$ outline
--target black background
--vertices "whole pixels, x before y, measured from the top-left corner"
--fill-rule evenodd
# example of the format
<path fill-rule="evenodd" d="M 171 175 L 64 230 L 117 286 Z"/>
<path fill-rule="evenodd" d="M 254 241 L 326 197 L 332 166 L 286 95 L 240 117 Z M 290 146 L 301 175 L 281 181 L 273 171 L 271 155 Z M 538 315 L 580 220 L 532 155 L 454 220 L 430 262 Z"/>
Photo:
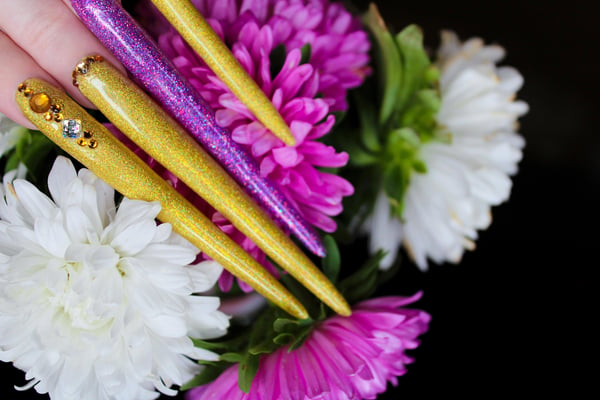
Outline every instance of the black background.
<path fill-rule="evenodd" d="M 396 280 L 385 289 L 389 294 L 406 295 L 422 289 L 425 297 L 415 305 L 428 311 L 433 317 L 429 332 L 422 337 L 422 345 L 411 353 L 416 359 L 396 386 L 378 399 L 407 399 L 428 398 L 441 394 L 466 398 L 487 398 L 491 395 L 520 395 L 568 394 L 570 398 L 582 398 L 591 388 L 592 368 L 596 360 L 592 353 L 592 304 L 597 304 L 595 272 L 599 262 L 592 257 L 598 235 L 598 191 L 600 183 L 600 137 L 597 132 L 598 96 L 600 89 L 598 50 L 600 3 L 595 1 L 547 2 L 540 3 L 512 0 L 492 3 L 471 0 L 455 2 L 378 1 L 382 15 L 396 30 L 415 22 L 424 29 L 427 45 L 433 49 L 438 45 L 439 29 L 453 29 L 463 39 L 476 36 L 501 45 L 508 51 L 504 64 L 516 67 L 526 79 L 518 97 L 529 103 L 531 111 L 521 119 L 520 131 L 528 142 L 509 202 L 493 209 L 494 221 L 488 231 L 482 232 L 475 251 L 467 254 L 460 265 L 434 266 L 425 274 L 406 264 Z M 15 392 L 11 385 L 24 383 L 23 374 L 6 364 L 1 364 L 0 399 L 40 399 L 44 396 Z"/>

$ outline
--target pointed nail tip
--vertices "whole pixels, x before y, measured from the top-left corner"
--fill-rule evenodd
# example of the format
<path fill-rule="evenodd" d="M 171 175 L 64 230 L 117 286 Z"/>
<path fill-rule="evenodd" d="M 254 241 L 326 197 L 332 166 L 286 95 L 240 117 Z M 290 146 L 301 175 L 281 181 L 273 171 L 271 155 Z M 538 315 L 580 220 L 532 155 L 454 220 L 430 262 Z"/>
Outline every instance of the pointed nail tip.
<path fill-rule="evenodd" d="M 338 314 L 344 317 L 348 317 L 352 315 L 352 311 L 348 306 L 347 308 L 341 309 L 337 311 Z"/>
<path fill-rule="evenodd" d="M 322 242 L 316 234 L 311 234 L 307 235 L 297 235 L 297 236 L 305 247 L 312 253 L 317 256 L 322 258 L 326 256 L 326 251 L 324 246 Z"/>
<path fill-rule="evenodd" d="M 347 302 L 343 297 L 339 297 L 341 298 L 335 300 L 330 304 L 330 308 L 335 311 L 335 312 L 341 316 L 348 317 L 352 315 L 352 311 L 351 308 Z"/>
<path fill-rule="evenodd" d="M 279 136 L 286 145 L 292 147 L 297 145 L 297 142 L 295 138 L 292 134 L 291 131 L 288 130 L 286 133 L 284 130 L 284 132 L 279 135 Z"/>
<path fill-rule="evenodd" d="M 290 309 L 286 311 L 291 315 L 300 320 L 308 319 L 309 315 L 306 309 L 301 305 L 297 305 L 294 307 L 290 307 Z"/>

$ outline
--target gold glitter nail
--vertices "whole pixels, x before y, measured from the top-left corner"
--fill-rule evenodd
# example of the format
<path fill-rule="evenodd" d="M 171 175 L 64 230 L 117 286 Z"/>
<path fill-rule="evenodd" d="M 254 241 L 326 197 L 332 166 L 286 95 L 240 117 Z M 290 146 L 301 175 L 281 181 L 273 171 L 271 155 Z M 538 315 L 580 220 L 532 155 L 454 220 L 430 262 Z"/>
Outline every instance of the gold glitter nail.
<path fill-rule="evenodd" d="M 196 141 L 155 102 L 129 79 L 106 61 L 90 64 L 86 74 L 80 74 L 77 78 L 79 90 L 120 130 L 142 149 L 186 184 L 196 193 L 216 209 L 278 264 L 335 311 L 343 315 L 350 315 L 350 309 L 346 301 L 336 288 L 299 248 L 294 243 L 244 191 L 213 158 L 204 151 Z"/>
<path fill-rule="evenodd" d="M 63 125 L 52 121 L 46 121 L 42 114 L 34 113 L 29 106 L 29 101 L 22 93 L 17 91 L 16 100 L 24 115 L 43 133 L 65 151 L 84 165 L 97 176 L 126 197 L 147 201 L 158 201 L 162 207 L 158 219 L 171 224 L 174 230 L 237 277 L 243 280 L 269 300 L 295 317 L 302 319 L 309 317 L 305 309 L 281 284 L 237 244 L 233 241 L 196 208 L 130 150 L 113 136 L 104 126 L 90 115 L 61 90 L 39 79 L 28 79 L 24 83 L 38 92 L 46 92 L 55 104 L 60 104 L 67 122 L 72 122 L 70 126 L 75 131 L 80 128 L 92 132 L 95 139 L 100 145 L 94 149 L 80 146 L 77 139 L 71 139 L 63 133 Z"/>
<path fill-rule="evenodd" d="M 242 67 L 228 48 L 189 0 L 152 0 L 152 2 L 186 41 L 241 102 L 251 111 L 262 124 L 287 145 L 294 146 L 296 141 L 284 119 L 254 80 Z"/>

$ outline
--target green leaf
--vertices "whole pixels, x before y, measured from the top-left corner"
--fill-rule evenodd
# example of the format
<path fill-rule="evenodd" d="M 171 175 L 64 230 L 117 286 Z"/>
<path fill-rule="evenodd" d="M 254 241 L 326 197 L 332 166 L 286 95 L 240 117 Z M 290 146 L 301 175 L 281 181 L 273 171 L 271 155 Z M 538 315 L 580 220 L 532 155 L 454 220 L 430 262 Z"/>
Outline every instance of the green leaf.
<path fill-rule="evenodd" d="M 383 186 L 385 192 L 389 198 L 391 204 L 398 207 L 404 202 L 404 195 L 408 187 L 409 181 L 409 172 L 403 164 L 390 164 L 384 173 Z"/>
<path fill-rule="evenodd" d="M 294 340 L 295 336 L 290 333 L 285 332 L 287 333 L 282 333 L 276 336 L 273 340 L 274 342 L 280 346 L 282 346 L 286 345 L 290 343 Z"/>
<path fill-rule="evenodd" d="M 206 367 L 198 374 L 188 382 L 181 386 L 180 390 L 184 391 L 200 386 L 207 384 L 217 379 L 228 366 L 228 365 L 223 363 L 213 367 Z"/>
<path fill-rule="evenodd" d="M 301 56 L 300 65 L 304 64 L 308 64 L 310 61 L 312 50 L 310 43 L 306 43 L 301 49 Z"/>
<path fill-rule="evenodd" d="M 375 153 L 379 152 L 381 149 L 381 145 L 379 135 L 379 126 L 375 116 L 376 116 L 376 111 L 373 103 L 367 101 L 367 97 L 356 91 L 353 95 L 353 105 L 358 115 L 360 130 L 359 128 L 361 143 L 368 151 Z"/>
<path fill-rule="evenodd" d="M 397 101 L 402 85 L 402 62 L 398 47 L 393 37 L 387 28 L 375 4 L 372 2 L 367 12 L 363 17 L 363 22 L 369 29 L 374 37 L 374 48 L 377 65 L 382 71 L 378 74 L 380 78 L 379 84 L 382 95 L 379 118 L 381 124 L 385 125 L 397 108 Z"/>
<path fill-rule="evenodd" d="M 359 167 L 365 167 L 376 164 L 380 161 L 380 157 L 379 157 L 364 150 L 358 144 L 348 141 L 345 145 L 344 151 L 348 153 L 349 157 L 349 161 L 352 166 Z"/>
<path fill-rule="evenodd" d="M 423 46 L 423 34 L 419 26 L 413 24 L 408 26 L 399 33 L 395 39 L 401 55 L 403 68 L 402 85 L 399 91 L 396 99 L 398 108 L 403 109 L 414 93 L 423 87 L 426 73 L 431 62 Z"/>
<path fill-rule="evenodd" d="M 339 284 L 339 288 L 349 302 L 354 303 L 365 299 L 371 296 L 375 291 L 377 287 L 379 272 L 379 265 L 385 254 L 383 251 L 379 251 L 371 258 L 358 270 Z"/>
<path fill-rule="evenodd" d="M 238 367 L 238 385 L 240 389 L 245 393 L 249 393 L 251 386 L 253 380 L 258 370 L 260 360 L 260 356 L 250 355 L 250 354 L 246 357 L 245 361 L 240 363 Z"/>
<path fill-rule="evenodd" d="M 304 343 L 308 337 L 311 330 L 312 329 L 305 329 L 301 334 L 297 335 L 295 339 L 291 342 L 289 347 L 288 352 L 295 350 L 301 347 Z"/>
<path fill-rule="evenodd" d="M 197 347 L 213 351 L 223 351 L 232 349 L 232 341 L 214 342 L 210 342 L 198 339 L 191 338 L 195 347 Z"/>
<path fill-rule="evenodd" d="M 323 240 L 323 242 L 326 252 L 326 256 L 322 260 L 322 268 L 325 275 L 334 285 L 337 281 L 339 276 L 341 265 L 341 258 L 339 250 L 334 238 L 330 235 L 326 235 Z"/>
<path fill-rule="evenodd" d="M 269 55 L 270 65 L 270 69 L 271 77 L 276 77 L 284 66 L 287 54 L 287 51 L 284 44 L 280 44 L 273 49 Z"/>
<path fill-rule="evenodd" d="M 436 117 L 441 105 L 441 99 L 437 90 L 431 89 L 422 89 L 415 93 L 410 104 L 403 114 L 400 123 L 403 126 L 410 127 L 419 133 L 419 138 L 422 143 L 426 143 L 435 137 L 438 127 Z"/>
<path fill-rule="evenodd" d="M 23 163 L 27 167 L 28 177 L 34 184 L 39 181 L 44 183 L 52 164 L 48 159 L 50 153 L 58 151 L 58 147 L 44 135 L 38 131 L 29 131 L 20 138 L 15 147 L 15 152 L 10 158 L 7 167 L 7 171 L 9 164 L 11 169 L 18 167 L 19 163 Z"/>
<path fill-rule="evenodd" d="M 289 332 L 296 329 L 298 325 L 298 320 L 294 320 L 286 318 L 278 318 L 274 321 L 273 326 L 273 328 L 275 332 Z"/>
<path fill-rule="evenodd" d="M 227 352 L 229 353 L 224 353 L 219 356 L 220 361 L 224 361 L 232 363 L 242 362 L 244 359 L 244 355 L 241 354 L 236 352 Z"/>

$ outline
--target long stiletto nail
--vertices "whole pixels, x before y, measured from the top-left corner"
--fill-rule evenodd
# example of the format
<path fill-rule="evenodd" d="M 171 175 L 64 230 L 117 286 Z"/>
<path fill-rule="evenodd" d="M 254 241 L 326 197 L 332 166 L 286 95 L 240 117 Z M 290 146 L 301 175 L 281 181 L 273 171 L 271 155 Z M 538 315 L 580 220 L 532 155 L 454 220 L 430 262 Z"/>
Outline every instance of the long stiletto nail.
<path fill-rule="evenodd" d="M 248 153 L 235 143 L 228 132 L 217 124 L 213 112 L 198 93 L 163 54 L 155 43 L 127 12 L 114 0 L 72 0 L 73 8 L 83 22 L 129 71 L 138 83 L 142 85 L 147 92 L 203 146 L 274 219 L 291 232 L 311 251 L 320 256 L 324 256 L 325 251 L 319 236 L 285 197 L 269 180 L 261 176 L 258 166 Z"/>
<path fill-rule="evenodd" d="M 39 79 L 29 79 L 19 85 L 16 95 L 16 101 L 26 117 L 43 133 L 65 151 L 84 165 L 101 179 L 125 196 L 134 199 L 160 202 L 162 209 L 158 217 L 161 221 L 170 223 L 174 230 L 220 264 L 234 275 L 245 281 L 259 293 L 295 317 L 303 319 L 308 317 L 307 310 L 282 285 L 247 253 L 217 227 L 130 150 L 121 143 L 103 126 L 72 100 L 61 90 Z"/>
<path fill-rule="evenodd" d="M 208 66 L 225 84 L 240 101 L 245 104 L 260 122 L 276 136 L 288 145 L 293 146 L 296 142 L 286 122 L 262 90 L 238 62 L 229 49 L 189 0 L 152 0 L 152 2 L 163 15 L 203 60 Z"/>
<path fill-rule="evenodd" d="M 237 184 L 177 123 L 134 83 L 101 57 L 94 56 L 83 59 L 73 72 L 74 83 L 79 89 L 118 129 L 216 209 L 278 264 L 334 310 L 343 314 L 349 313 L 349 308 L 343 297 L 325 276 L 277 225 L 252 200 Z"/>

